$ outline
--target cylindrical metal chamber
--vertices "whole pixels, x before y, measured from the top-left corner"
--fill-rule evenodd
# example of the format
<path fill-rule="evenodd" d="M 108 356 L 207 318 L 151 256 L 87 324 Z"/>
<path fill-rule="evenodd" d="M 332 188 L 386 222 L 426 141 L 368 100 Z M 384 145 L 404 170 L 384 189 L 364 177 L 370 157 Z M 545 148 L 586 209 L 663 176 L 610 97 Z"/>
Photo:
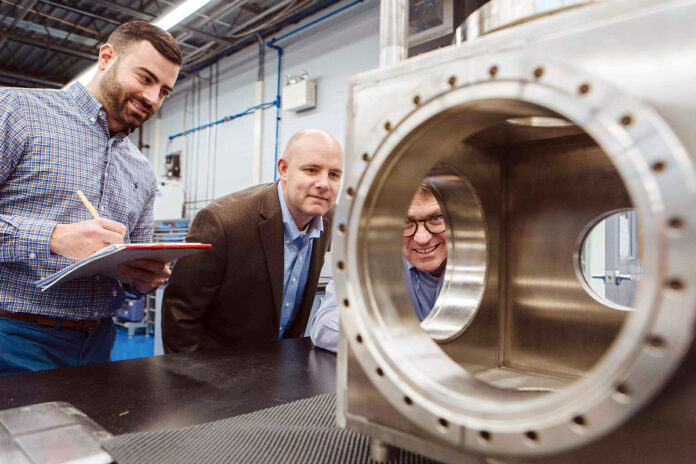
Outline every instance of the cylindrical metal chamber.
<path fill-rule="evenodd" d="M 333 257 L 341 312 L 341 329 L 351 353 L 343 361 L 360 367 L 367 380 L 397 415 L 411 421 L 402 432 L 428 437 L 456 449 L 483 455 L 540 455 L 582 446 L 616 428 L 640 410 L 665 384 L 692 344 L 696 317 L 696 276 L 692 264 L 696 258 L 696 163 L 682 137 L 646 99 L 595 75 L 580 59 L 576 65 L 530 49 L 468 54 L 455 50 L 401 66 L 401 75 L 367 76 L 353 87 L 354 121 L 349 125 L 353 160 L 336 217 Z M 406 210 L 418 184 L 426 175 L 433 186 L 446 219 L 448 256 L 443 287 L 431 315 L 419 324 L 410 303 L 401 268 L 401 231 Z M 613 212 L 635 209 L 640 220 L 640 252 L 643 274 L 630 309 L 595 296 L 581 269 L 580 253 L 588 231 Z M 380 424 L 376 437 L 399 420 L 378 417 L 375 397 L 348 368 L 342 400 L 347 412 Z M 380 116 L 366 117 L 370 107 Z"/>

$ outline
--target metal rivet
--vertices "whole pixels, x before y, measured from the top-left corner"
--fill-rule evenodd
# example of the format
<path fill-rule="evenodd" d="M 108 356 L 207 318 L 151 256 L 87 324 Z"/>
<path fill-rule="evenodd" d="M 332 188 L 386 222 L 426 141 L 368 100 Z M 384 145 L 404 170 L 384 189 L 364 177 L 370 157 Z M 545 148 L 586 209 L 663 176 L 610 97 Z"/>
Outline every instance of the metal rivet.
<path fill-rule="evenodd" d="M 346 227 L 345 224 L 342 223 L 338 225 L 338 228 L 340 232 L 345 232 Z"/>
<path fill-rule="evenodd" d="M 496 66 L 491 66 L 489 69 L 489 73 L 491 77 L 494 77 L 498 72 L 498 67 Z"/>
<path fill-rule="evenodd" d="M 484 431 L 480 431 L 479 434 L 482 439 L 486 441 L 488 441 L 491 439 L 491 435 L 490 432 L 483 430 Z"/>
<path fill-rule="evenodd" d="M 352 187 L 348 187 L 346 190 L 347 195 L 349 196 L 353 196 L 354 192 L 354 189 Z"/>
<path fill-rule="evenodd" d="M 525 435 L 528 439 L 532 441 L 536 441 L 538 440 L 538 436 L 536 432 L 534 431 L 527 431 L 525 434 Z"/>
<path fill-rule="evenodd" d="M 456 77 L 457 76 L 450 76 L 448 80 L 448 82 L 450 86 L 454 86 L 455 85 L 457 80 Z"/>
<path fill-rule="evenodd" d="M 421 101 L 421 99 L 419 95 L 415 95 L 412 100 L 414 104 L 419 105 Z"/>
<path fill-rule="evenodd" d="M 621 124 L 624 126 L 628 126 L 632 124 L 633 120 L 631 116 L 629 115 L 624 115 L 620 120 Z"/>
<path fill-rule="evenodd" d="M 337 266 L 339 270 L 343 270 L 344 268 L 344 262 L 342 261 L 338 261 Z"/>
<path fill-rule="evenodd" d="M 578 89 L 578 92 L 583 95 L 589 93 L 590 89 L 591 88 L 589 84 L 585 83 L 584 83 L 580 85 Z"/>
<path fill-rule="evenodd" d="M 369 159 L 369 155 L 366 151 L 362 156 L 362 160 L 366 162 L 369 161 L 370 157 Z"/>
<path fill-rule="evenodd" d="M 403 400 L 406 404 L 410 406 L 413 402 L 411 398 L 407 396 L 406 395 L 403 399 Z"/>
<path fill-rule="evenodd" d="M 378 367 L 376 370 L 377 375 L 381 377 L 385 374 L 384 373 L 382 369 Z"/>
<path fill-rule="evenodd" d="M 576 425 L 582 427 L 586 426 L 586 421 L 584 417 L 580 415 L 573 417 L 572 422 Z"/>
<path fill-rule="evenodd" d="M 539 67 L 534 70 L 534 75 L 537 79 L 541 77 L 544 73 L 544 69 L 541 67 Z"/>
<path fill-rule="evenodd" d="M 447 428 L 449 425 L 448 421 L 446 419 L 442 418 L 440 418 L 438 422 L 442 427 Z"/>
<path fill-rule="evenodd" d="M 343 304 L 345 307 L 349 307 L 349 301 L 348 299 L 344 299 L 343 302 Z"/>
<path fill-rule="evenodd" d="M 385 130 L 389 131 L 390 129 L 391 131 L 391 127 L 392 127 L 390 122 L 388 121 L 386 122 L 385 122 L 384 126 Z"/>
<path fill-rule="evenodd" d="M 356 341 L 359 343 L 362 343 L 363 341 L 362 336 L 358 334 L 356 337 Z"/>
<path fill-rule="evenodd" d="M 679 290 L 683 289 L 684 285 L 682 281 L 676 278 L 672 278 L 667 280 L 666 284 L 670 289 L 675 290 Z"/>

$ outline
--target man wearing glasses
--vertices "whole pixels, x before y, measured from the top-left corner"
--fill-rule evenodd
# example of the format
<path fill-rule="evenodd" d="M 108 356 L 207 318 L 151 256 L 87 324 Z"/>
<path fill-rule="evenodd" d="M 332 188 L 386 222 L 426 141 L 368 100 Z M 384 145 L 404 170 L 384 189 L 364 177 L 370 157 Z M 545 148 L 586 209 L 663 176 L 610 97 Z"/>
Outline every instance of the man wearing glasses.
<path fill-rule="evenodd" d="M 447 254 L 446 237 L 446 224 L 437 200 L 431 189 L 426 184 L 420 184 L 408 209 L 402 236 L 402 255 L 404 275 L 410 299 L 417 317 L 421 322 L 429 314 L 439 294 L 443 281 L 443 272 L 446 265 Z M 335 352 L 337 348 L 339 324 L 338 308 L 336 299 L 334 282 L 332 281 L 327 285 L 325 297 L 310 323 L 310 333 L 313 343 L 317 346 Z"/>

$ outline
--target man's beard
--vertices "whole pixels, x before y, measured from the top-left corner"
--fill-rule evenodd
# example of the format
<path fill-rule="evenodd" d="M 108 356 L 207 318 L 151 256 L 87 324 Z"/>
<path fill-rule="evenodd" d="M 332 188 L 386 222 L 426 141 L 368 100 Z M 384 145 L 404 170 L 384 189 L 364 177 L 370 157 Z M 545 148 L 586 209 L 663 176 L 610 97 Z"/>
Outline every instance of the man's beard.
<path fill-rule="evenodd" d="M 104 101 L 103 105 L 107 115 L 115 120 L 129 130 L 133 130 L 139 127 L 154 114 L 152 106 L 145 102 L 134 93 L 126 92 L 118 81 L 117 76 L 118 63 L 115 63 L 105 74 L 100 82 L 100 90 Z M 128 108 L 128 104 L 131 100 L 137 103 L 148 112 L 143 116 L 134 112 Z"/>

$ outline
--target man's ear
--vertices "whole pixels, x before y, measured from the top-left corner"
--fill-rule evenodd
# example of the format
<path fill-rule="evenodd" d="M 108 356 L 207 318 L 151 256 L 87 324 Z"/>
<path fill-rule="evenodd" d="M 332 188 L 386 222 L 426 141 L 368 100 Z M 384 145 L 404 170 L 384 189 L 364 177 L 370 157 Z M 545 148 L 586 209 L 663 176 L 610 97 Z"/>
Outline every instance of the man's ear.
<path fill-rule="evenodd" d="M 288 165 L 285 159 L 283 158 L 278 159 L 277 167 L 280 179 L 285 181 L 286 179 L 287 181 L 287 173 Z"/>
<path fill-rule="evenodd" d="M 116 52 L 114 48 L 111 44 L 106 43 L 100 47 L 98 57 L 98 69 L 102 71 L 106 70 L 111 63 L 115 62 L 116 58 Z"/>

